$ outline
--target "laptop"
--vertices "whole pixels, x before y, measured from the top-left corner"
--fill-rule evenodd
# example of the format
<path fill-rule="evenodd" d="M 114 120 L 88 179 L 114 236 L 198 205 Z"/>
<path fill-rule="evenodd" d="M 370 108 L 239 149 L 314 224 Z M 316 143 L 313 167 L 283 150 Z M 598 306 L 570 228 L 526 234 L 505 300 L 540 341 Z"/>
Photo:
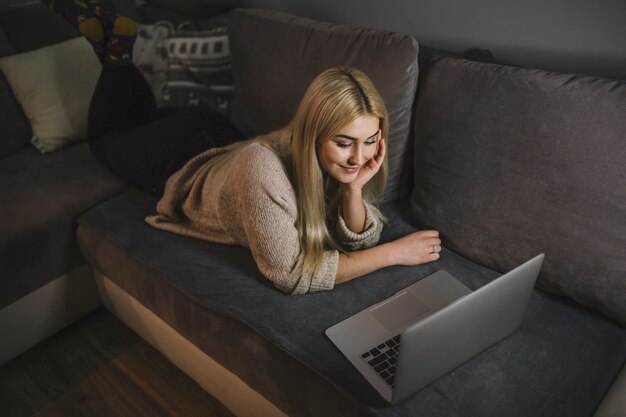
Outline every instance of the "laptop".
<path fill-rule="evenodd" d="M 444 270 L 438 271 L 398 292 L 394 295 L 328 328 L 325 333 L 337 347 L 387 402 L 394 404 L 426 386 L 515 331 L 521 323 L 532 290 L 545 256 L 541 254 L 535 257 L 473 292 Z"/>

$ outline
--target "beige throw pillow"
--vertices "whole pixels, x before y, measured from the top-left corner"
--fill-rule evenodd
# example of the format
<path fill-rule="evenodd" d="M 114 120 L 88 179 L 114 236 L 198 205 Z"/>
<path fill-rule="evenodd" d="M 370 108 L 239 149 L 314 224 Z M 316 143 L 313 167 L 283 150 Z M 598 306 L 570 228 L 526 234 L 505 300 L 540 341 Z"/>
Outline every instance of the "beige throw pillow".
<path fill-rule="evenodd" d="M 84 139 L 86 135 L 88 107 L 99 75 L 101 66 L 89 43 L 82 37 L 32 51 L 14 55 L 0 59 L 0 67 L 27 117 L 30 121 L 33 133 L 32 143 L 43 153 L 52 152 L 72 142 Z"/>

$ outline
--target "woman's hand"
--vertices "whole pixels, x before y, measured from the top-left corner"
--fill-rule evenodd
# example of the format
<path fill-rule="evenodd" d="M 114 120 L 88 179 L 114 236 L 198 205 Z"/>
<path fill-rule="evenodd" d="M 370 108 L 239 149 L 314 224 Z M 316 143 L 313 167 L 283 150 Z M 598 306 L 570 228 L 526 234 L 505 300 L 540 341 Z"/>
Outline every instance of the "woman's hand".
<path fill-rule="evenodd" d="M 346 184 L 342 184 L 346 191 L 360 191 L 367 182 L 371 180 L 379 170 L 383 163 L 386 151 L 386 144 L 385 139 L 381 137 L 377 142 L 377 150 L 373 158 L 369 159 L 360 169 L 356 178 L 351 182 Z"/>
<path fill-rule="evenodd" d="M 388 266 L 397 265 L 411 266 L 434 261 L 440 258 L 441 246 L 438 230 L 426 230 L 412 233 L 396 240 L 366 249 L 348 253 L 340 253 L 339 262 L 335 283 L 339 284 Z"/>
<path fill-rule="evenodd" d="M 384 160 L 385 152 L 385 142 L 383 137 L 377 140 L 377 147 L 376 152 L 373 157 L 363 164 L 358 173 L 356 178 L 351 182 L 342 184 L 343 190 L 342 204 L 343 210 L 342 214 L 346 225 L 348 229 L 355 233 L 361 233 L 365 226 L 366 213 L 362 198 L 362 188 L 379 170 Z"/>
<path fill-rule="evenodd" d="M 434 261 L 439 259 L 441 250 L 441 241 L 439 237 L 439 232 L 435 230 L 425 230 L 412 233 L 396 240 L 392 242 L 395 261 L 396 265 L 403 265 L 408 266 L 421 264 Z"/>

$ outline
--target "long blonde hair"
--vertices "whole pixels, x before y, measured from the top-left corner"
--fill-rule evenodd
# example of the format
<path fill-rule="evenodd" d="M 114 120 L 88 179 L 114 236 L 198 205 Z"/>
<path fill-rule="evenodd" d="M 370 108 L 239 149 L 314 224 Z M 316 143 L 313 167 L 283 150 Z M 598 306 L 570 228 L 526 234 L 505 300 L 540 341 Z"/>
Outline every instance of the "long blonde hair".
<path fill-rule="evenodd" d="M 328 229 L 327 219 L 335 217 L 341 195 L 340 188 L 334 179 L 325 173 L 318 161 L 318 151 L 321 145 L 339 132 L 344 127 L 362 115 L 373 115 L 379 119 L 382 137 L 388 139 L 388 115 L 382 98 L 369 78 L 359 70 L 345 67 L 334 67 L 323 72 L 315 78 L 308 88 L 293 119 L 287 127 L 292 133 L 291 149 L 292 179 L 297 199 L 297 215 L 296 226 L 298 231 L 301 249 L 299 261 L 302 265 L 304 274 L 313 274 L 323 260 L 323 252 L 326 247 L 343 250 Z M 364 199 L 375 205 L 384 188 L 387 177 L 387 157 L 384 161 L 379 171 L 365 186 L 363 190 Z"/>

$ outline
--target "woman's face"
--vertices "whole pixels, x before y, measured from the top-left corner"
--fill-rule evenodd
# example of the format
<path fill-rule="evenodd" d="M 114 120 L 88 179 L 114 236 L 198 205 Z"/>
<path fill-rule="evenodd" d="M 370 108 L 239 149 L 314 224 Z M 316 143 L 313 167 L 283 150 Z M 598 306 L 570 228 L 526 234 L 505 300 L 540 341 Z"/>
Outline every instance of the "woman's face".
<path fill-rule="evenodd" d="M 380 138 L 379 119 L 372 115 L 364 114 L 345 126 L 334 136 L 324 141 L 318 151 L 318 160 L 324 170 L 339 183 L 348 184 L 357 178 L 360 168 L 376 155 Z"/>

